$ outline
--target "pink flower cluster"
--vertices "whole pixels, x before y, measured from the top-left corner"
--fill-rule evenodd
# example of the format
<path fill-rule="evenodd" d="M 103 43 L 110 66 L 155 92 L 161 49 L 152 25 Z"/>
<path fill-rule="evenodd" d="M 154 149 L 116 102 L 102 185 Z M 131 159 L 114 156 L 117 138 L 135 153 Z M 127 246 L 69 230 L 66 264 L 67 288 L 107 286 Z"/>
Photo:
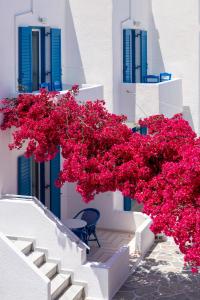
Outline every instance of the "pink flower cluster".
<path fill-rule="evenodd" d="M 144 212 L 153 218 L 152 232 L 157 233 L 164 232 L 167 236 L 172 236 L 185 256 L 185 263 L 191 266 L 194 271 L 200 264 L 200 141 L 187 122 L 179 114 L 170 119 L 166 118 L 162 115 L 153 116 L 144 120 L 140 121 L 140 125 L 148 127 L 148 135 L 144 136 L 133 132 L 124 123 L 127 117 L 111 114 L 105 109 L 104 102 L 98 100 L 93 103 L 89 101 L 82 105 L 78 104 L 74 97 L 78 86 L 74 86 L 74 94 L 69 92 L 64 95 L 59 95 L 59 101 L 55 101 L 56 94 L 48 93 L 43 90 L 40 95 L 21 94 L 14 100 L 3 100 L 4 124 L 0 127 L 4 130 L 14 126 L 16 129 L 13 135 L 14 140 L 9 149 L 21 148 L 24 143 L 28 142 L 25 155 L 29 157 L 33 155 L 38 162 L 47 161 L 54 158 L 60 145 L 64 160 L 63 167 L 56 183 L 60 188 L 64 182 L 75 182 L 77 186 L 77 191 L 81 194 L 84 201 L 88 202 L 94 199 L 95 195 L 103 192 L 119 190 L 126 196 L 136 199 L 144 205 Z"/>

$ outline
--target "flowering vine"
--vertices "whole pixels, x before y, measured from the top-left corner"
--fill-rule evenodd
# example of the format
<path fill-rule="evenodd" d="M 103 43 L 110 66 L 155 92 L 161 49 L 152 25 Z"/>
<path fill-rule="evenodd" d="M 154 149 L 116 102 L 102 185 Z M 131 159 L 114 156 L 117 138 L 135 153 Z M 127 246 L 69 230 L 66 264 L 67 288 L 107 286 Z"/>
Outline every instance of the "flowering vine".
<path fill-rule="evenodd" d="M 169 119 L 160 114 L 140 121 L 140 125 L 148 127 L 148 135 L 144 136 L 133 132 L 125 125 L 126 117 L 109 113 L 105 108 L 103 101 L 98 100 L 94 102 L 88 101 L 84 104 L 77 103 L 75 96 L 78 91 L 78 86 L 74 86 L 71 92 L 61 95 L 54 92 L 49 93 L 43 89 L 39 95 L 27 94 L 20 94 L 17 99 L 2 99 L 3 107 L 0 111 L 4 113 L 4 121 L 0 129 L 5 130 L 12 127 L 16 128 L 13 134 L 13 143 L 9 145 L 10 149 L 19 149 L 27 142 L 25 155 L 28 157 L 33 156 L 37 162 L 47 161 L 54 158 L 60 145 L 64 160 L 62 169 L 56 183 L 60 187 L 66 182 L 75 182 L 77 191 L 81 194 L 85 202 L 92 201 L 97 193 L 120 190 L 124 195 L 138 200 L 144 207 L 144 211 L 154 220 L 151 228 L 154 233 L 164 232 L 167 236 L 172 236 L 184 255 L 185 263 L 190 265 L 195 270 L 200 264 L 200 140 L 180 114 Z"/>

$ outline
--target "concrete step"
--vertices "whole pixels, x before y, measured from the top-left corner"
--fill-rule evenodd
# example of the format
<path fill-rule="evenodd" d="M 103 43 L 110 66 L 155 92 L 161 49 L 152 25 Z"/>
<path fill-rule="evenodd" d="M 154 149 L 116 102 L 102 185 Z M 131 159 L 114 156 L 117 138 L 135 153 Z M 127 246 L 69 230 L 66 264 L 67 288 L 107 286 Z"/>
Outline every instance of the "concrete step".
<path fill-rule="evenodd" d="M 70 283 L 70 274 L 58 273 L 60 274 L 56 274 L 54 278 L 52 278 L 51 283 L 51 299 L 54 300 L 58 298 L 65 290 L 69 285 Z"/>
<path fill-rule="evenodd" d="M 41 251 L 40 251 L 37 250 L 33 251 L 27 255 L 28 259 L 30 259 L 30 261 L 31 261 L 38 267 L 40 267 L 46 260 L 45 253 Z"/>
<path fill-rule="evenodd" d="M 26 255 L 31 252 L 31 251 L 33 248 L 33 242 L 29 241 L 22 240 L 18 239 L 11 239 L 11 240 L 17 248 L 21 251 Z"/>
<path fill-rule="evenodd" d="M 56 274 L 58 269 L 58 265 L 56 263 L 52 262 L 46 262 L 38 269 L 40 269 L 42 273 L 50 279 Z"/>
<path fill-rule="evenodd" d="M 83 286 L 79 285 L 76 285 L 74 284 L 70 286 L 62 296 L 57 299 L 60 300 L 83 300 L 84 298 L 84 290 Z"/>

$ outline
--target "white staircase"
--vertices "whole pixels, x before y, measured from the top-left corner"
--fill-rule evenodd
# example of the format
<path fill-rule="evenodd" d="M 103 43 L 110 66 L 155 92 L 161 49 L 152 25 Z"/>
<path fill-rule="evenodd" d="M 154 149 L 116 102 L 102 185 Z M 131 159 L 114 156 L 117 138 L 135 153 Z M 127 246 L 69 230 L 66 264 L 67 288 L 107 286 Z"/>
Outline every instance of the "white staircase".
<path fill-rule="evenodd" d="M 48 259 L 47 254 L 48 250 L 42 250 L 34 248 L 34 241 L 32 241 L 16 237 L 8 237 L 14 244 L 31 262 L 37 266 L 42 273 L 50 279 L 51 285 L 51 300 L 84 300 L 85 296 L 84 283 L 82 285 L 79 283 L 72 283 L 72 273 L 62 270 L 60 270 L 59 266 L 59 262 L 52 261 Z"/>

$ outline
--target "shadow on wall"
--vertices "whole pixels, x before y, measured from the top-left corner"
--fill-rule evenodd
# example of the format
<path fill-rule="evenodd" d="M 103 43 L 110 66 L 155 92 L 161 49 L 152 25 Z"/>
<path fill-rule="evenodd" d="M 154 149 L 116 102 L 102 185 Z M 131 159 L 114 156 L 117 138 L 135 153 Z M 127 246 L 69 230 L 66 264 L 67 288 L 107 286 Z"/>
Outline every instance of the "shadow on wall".
<path fill-rule="evenodd" d="M 194 125 L 192 117 L 191 111 L 189 106 L 183 106 L 183 115 L 184 119 L 188 121 L 193 130 L 194 130 Z"/>
<path fill-rule="evenodd" d="M 67 78 L 63 79 L 68 81 L 66 82 L 72 84 L 76 83 L 81 84 L 82 84 L 86 83 L 86 79 L 83 67 L 78 41 L 75 27 L 71 9 L 70 6 L 69 0 L 67 0 L 66 5 L 67 14 L 66 15 L 66 37 L 67 45 L 65 45 L 66 53 L 66 64 L 64 67 L 66 70 Z"/>
<path fill-rule="evenodd" d="M 149 29 L 151 36 L 150 35 L 151 42 L 149 46 L 150 48 L 151 46 L 151 55 L 150 60 L 151 58 L 152 64 L 151 69 L 148 71 L 151 72 L 153 74 L 158 74 L 166 71 L 161 50 L 160 43 L 160 38 L 158 29 L 156 27 L 155 19 L 153 14 L 152 1 L 153 0 L 149 0 L 149 10 L 150 14 L 149 21 Z"/>

